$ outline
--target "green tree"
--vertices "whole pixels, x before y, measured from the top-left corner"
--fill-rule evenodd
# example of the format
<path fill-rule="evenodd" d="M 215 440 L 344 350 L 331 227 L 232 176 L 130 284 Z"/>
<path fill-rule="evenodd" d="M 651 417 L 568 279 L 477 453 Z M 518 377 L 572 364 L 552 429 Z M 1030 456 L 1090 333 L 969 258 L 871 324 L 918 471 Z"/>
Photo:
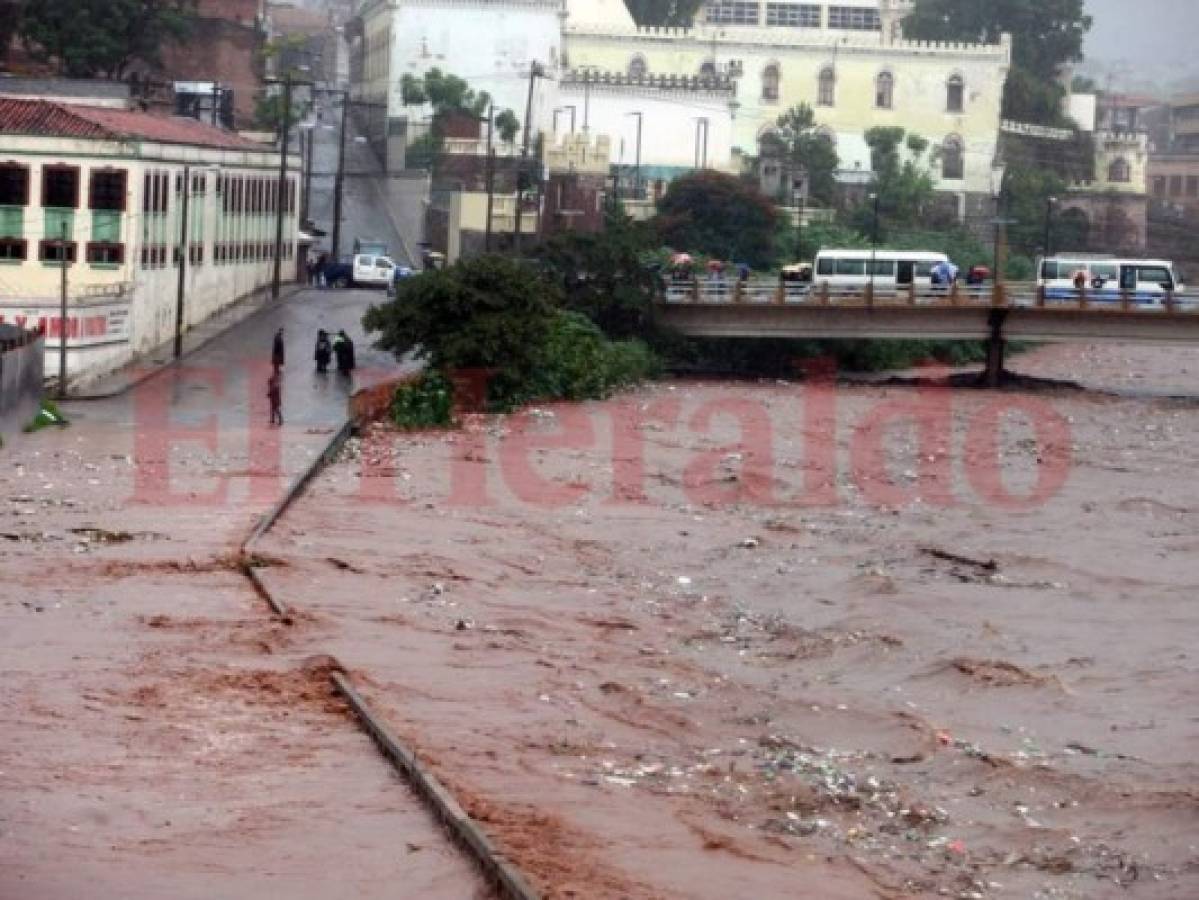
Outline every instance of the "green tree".
<path fill-rule="evenodd" d="M 839 165 L 839 158 L 832 142 L 823 134 L 818 131 L 813 110 L 808 104 L 802 103 L 791 108 L 778 117 L 775 130 L 769 132 L 763 140 L 764 146 L 774 146 L 794 169 L 802 169 L 807 173 L 808 195 L 817 203 L 829 205 L 834 201 L 836 190 L 835 173 Z"/>
<path fill-rule="evenodd" d="M 120 79 L 133 62 L 159 63 L 161 46 L 169 42 L 178 42 L 187 36 L 195 16 L 195 0 L 38 0 L 25 3 L 18 27 L 20 38 L 32 51 L 55 63 L 63 75 L 84 78 L 102 77 Z"/>
<path fill-rule="evenodd" d="M 512 143 L 516 138 L 520 130 L 520 123 L 513 111 L 510 109 L 505 109 L 495 116 L 494 123 L 495 129 L 501 140 L 507 143 Z"/>
<path fill-rule="evenodd" d="M 1092 25 L 1092 18 L 1084 13 L 1084 0 L 916 0 L 915 8 L 904 22 L 905 36 L 920 40 L 997 42 L 1004 32 L 1013 35 L 1013 66 L 1005 90 L 1003 115 L 1022 121 L 1052 125 L 1061 123 L 1060 102 L 1063 92 L 1057 78 L 1063 67 L 1082 58 L 1084 37 Z"/>
<path fill-rule="evenodd" d="M 646 251 L 656 243 L 654 229 L 648 224 L 634 222 L 618 210 L 607 215 L 605 228 L 598 233 L 562 232 L 541 243 L 532 254 L 543 263 L 550 274 L 563 288 L 566 308 L 588 317 L 610 338 L 620 339 L 649 335 L 652 330 L 653 306 L 656 286 L 654 274 L 644 262 Z"/>
<path fill-rule="evenodd" d="M 626 6 L 638 25 L 645 26 L 677 26 L 686 27 L 692 24 L 696 13 L 704 0 L 626 0 Z"/>
<path fill-rule="evenodd" d="M 406 156 L 406 166 L 410 168 L 424 168 L 432 165 L 444 144 L 444 123 L 450 116 L 465 116 L 477 120 L 484 119 L 492 105 L 492 97 L 485 91 L 475 91 L 460 77 L 433 67 L 420 77 L 405 73 L 400 82 L 401 98 L 404 105 L 431 106 L 433 114 L 433 123 L 428 133 L 420 137 L 409 146 Z M 512 109 L 502 109 L 495 113 L 494 126 L 500 139 L 506 142 L 515 140 L 520 130 L 520 123 Z"/>
<path fill-rule="evenodd" d="M 873 173 L 872 192 L 877 193 L 880 228 L 884 233 L 889 222 L 912 223 L 924 221 L 928 215 L 934 199 L 934 181 L 924 156 L 929 146 L 928 141 L 899 127 L 875 127 L 867 131 L 864 137 L 871 151 Z M 861 205 L 854 213 L 853 221 L 863 232 L 872 233 L 874 212 L 873 202 Z M 906 155 L 901 152 L 901 147 L 907 150 Z"/>
<path fill-rule="evenodd" d="M 754 187 L 730 175 L 711 170 L 701 170 L 673 180 L 658 205 L 658 215 L 655 221 L 661 241 L 679 250 L 695 252 L 760 268 L 769 268 L 775 261 L 775 234 L 778 227 L 778 214 L 772 203 Z"/>
<path fill-rule="evenodd" d="M 562 298 L 561 292 L 530 265 L 497 255 L 485 255 L 463 260 L 446 269 L 432 271 L 398 282 L 395 300 L 370 308 L 363 320 L 364 328 L 379 335 L 376 346 L 400 356 L 413 351 L 436 371 L 486 370 L 495 374 L 491 384 L 493 400 L 512 396 L 531 382 Z"/>

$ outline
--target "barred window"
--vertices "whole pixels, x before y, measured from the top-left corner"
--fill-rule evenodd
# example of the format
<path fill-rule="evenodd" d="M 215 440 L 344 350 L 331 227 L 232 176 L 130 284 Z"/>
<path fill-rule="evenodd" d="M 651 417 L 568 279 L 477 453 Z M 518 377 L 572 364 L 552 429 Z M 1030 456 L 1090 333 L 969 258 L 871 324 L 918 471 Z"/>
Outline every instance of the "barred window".
<path fill-rule="evenodd" d="M 818 87 L 818 106 L 834 107 L 835 101 L 836 77 L 834 70 L 830 67 L 826 67 L 820 73 Z"/>
<path fill-rule="evenodd" d="M 959 113 L 963 111 L 964 105 L 964 81 L 961 76 L 955 75 L 947 81 L 947 111 L 953 113 Z"/>
<path fill-rule="evenodd" d="M 893 108 L 894 91 L 894 76 L 888 72 L 883 72 L 878 75 L 876 81 L 876 89 L 875 106 L 880 109 L 889 109 Z"/>
<path fill-rule="evenodd" d="M 759 25 L 759 2 L 746 2 L 746 0 L 715 0 L 707 8 L 707 22 L 719 24 L 746 25 Z"/>
<path fill-rule="evenodd" d="M 881 31 L 881 18 L 878 10 L 869 8 L 844 6 L 830 6 L 828 28 L 834 29 L 873 31 Z"/>
<path fill-rule="evenodd" d="M 942 162 L 942 177 L 947 180 L 956 180 L 964 178 L 964 144 L 958 136 L 949 136 L 944 141 L 941 148 Z"/>
<path fill-rule="evenodd" d="M 771 26 L 807 28 L 820 28 L 822 24 L 821 6 L 813 4 L 789 3 L 781 3 L 769 2 L 766 6 L 766 25 Z"/>
<path fill-rule="evenodd" d="M 779 100 L 780 78 L 780 67 L 776 64 L 770 64 L 765 68 L 762 78 L 762 100 L 775 101 Z"/>
<path fill-rule="evenodd" d="M 1123 157 L 1119 157 L 1110 164 L 1108 172 L 1108 181 L 1114 183 L 1127 183 L 1131 182 L 1131 167 L 1127 160 Z"/>

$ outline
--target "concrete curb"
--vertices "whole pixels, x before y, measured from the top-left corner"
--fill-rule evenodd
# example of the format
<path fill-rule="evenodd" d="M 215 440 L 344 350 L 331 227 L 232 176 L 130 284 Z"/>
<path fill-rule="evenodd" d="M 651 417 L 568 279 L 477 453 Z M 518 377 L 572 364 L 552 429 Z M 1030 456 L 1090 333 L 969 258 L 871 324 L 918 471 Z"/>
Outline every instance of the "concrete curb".
<path fill-rule="evenodd" d="M 334 672 L 331 676 L 334 686 L 351 707 L 362 725 L 397 771 L 425 800 L 454 837 L 470 855 L 503 897 L 509 900 L 539 900 L 539 895 L 527 882 L 524 877 L 495 846 L 485 832 L 461 807 L 450 792 L 423 766 L 412 749 L 401 742 L 358 693 L 344 673 Z"/>
<path fill-rule="evenodd" d="M 252 545 L 264 536 L 277 522 L 298 498 L 313 479 L 333 458 L 339 452 L 354 430 L 353 420 L 346 419 L 324 448 L 292 483 L 281 499 L 265 514 L 251 533 L 241 544 L 241 551 L 244 555 L 249 552 Z"/>
<path fill-rule="evenodd" d="M 330 674 L 333 685 L 354 711 L 356 718 L 394 768 L 432 810 L 462 848 L 468 853 L 505 900 L 540 900 L 540 896 L 519 871 L 492 842 L 486 833 L 462 808 L 451 793 L 421 764 L 414 751 L 401 742 L 354 688 L 347 675 L 336 671 Z M 354 430 L 353 419 L 347 419 L 321 452 L 291 484 L 283 497 L 265 514 L 251 533 L 241 544 L 242 571 L 276 616 L 290 626 L 294 620 L 289 607 L 270 592 L 253 562 L 252 548 L 278 521 L 301 495 L 307 486 L 341 449 Z"/>

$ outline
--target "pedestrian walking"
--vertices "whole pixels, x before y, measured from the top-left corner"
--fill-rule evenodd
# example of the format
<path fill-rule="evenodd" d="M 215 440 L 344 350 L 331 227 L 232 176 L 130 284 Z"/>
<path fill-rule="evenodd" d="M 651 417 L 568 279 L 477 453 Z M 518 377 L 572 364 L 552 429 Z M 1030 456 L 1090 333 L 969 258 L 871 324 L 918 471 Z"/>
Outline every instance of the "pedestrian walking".
<path fill-rule="evenodd" d="M 282 427 L 283 419 L 281 408 L 282 401 L 281 394 L 281 373 L 279 369 L 275 368 L 269 378 L 267 386 L 267 394 L 270 406 L 270 425 Z"/>
<path fill-rule="evenodd" d="M 276 333 L 274 338 L 272 350 L 272 365 L 277 370 L 282 368 L 285 363 L 285 355 L 284 332 L 283 328 L 279 328 Z"/>
<path fill-rule="evenodd" d="M 332 346 L 327 331 L 320 329 L 317 336 L 314 355 L 316 366 L 316 371 L 321 374 L 327 373 L 329 363 L 332 356 Z"/>
<path fill-rule="evenodd" d="M 320 267 L 320 255 L 314 250 L 309 252 L 306 262 L 309 287 L 319 287 Z"/>
<path fill-rule="evenodd" d="M 317 286 L 320 288 L 325 288 L 328 286 L 326 272 L 331 261 L 328 253 L 321 253 L 317 262 Z"/>
<path fill-rule="evenodd" d="M 343 329 L 339 331 L 333 342 L 333 351 L 336 358 L 338 373 L 349 376 L 356 366 L 354 344 Z"/>

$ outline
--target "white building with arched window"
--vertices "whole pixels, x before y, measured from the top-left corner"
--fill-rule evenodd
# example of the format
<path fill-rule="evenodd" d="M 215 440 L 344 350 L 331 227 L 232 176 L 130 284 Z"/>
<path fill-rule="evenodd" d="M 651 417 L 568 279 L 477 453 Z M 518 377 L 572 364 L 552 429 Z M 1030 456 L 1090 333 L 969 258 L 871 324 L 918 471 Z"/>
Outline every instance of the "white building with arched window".
<path fill-rule="evenodd" d="M 690 28 L 639 28 L 621 0 L 367 0 L 361 14 L 367 36 L 386 27 L 389 40 L 378 38 L 370 46 L 386 47 L 387 61 L 362 67 L 372 74 L 371 99 L 387 98 L 390 135 L 402 130 L 394 122 L 412 114 L 398 100 L 399 77 L 436 66 L 467 78 L 475 89 L 487 90 L 523 118 L 530 64 L 538 61 L 549 77 L 535 84 L 532 129 L 552 133 L 553 110 L 572 107 L 575 114 L 557 120 L 606 129 L 613 148 L 626 147 L 625 163 L 633 161 L 636 122 L 642 122 L 641 162 L 664 171 L 685 170 L 702 156 L 710 167 L 738 171 L 741 159 L 758 155 L 757 136 L 787 109 L 803 102 L 813 107 L 818 123 L 834 136 L 843 169 L 860 172 L 871 168 L 865 133 L 876 126 L 900 126 L 944 151 L 932 167 L 939 189 L 957 194 L 963 211 L 988 205 L 999 134 L 1002 89 L 1011 61 L 1011 38 L 992 44 L 934 43 L 904 40 L 901 24 L 912 0 L 706 0 Z"/>

